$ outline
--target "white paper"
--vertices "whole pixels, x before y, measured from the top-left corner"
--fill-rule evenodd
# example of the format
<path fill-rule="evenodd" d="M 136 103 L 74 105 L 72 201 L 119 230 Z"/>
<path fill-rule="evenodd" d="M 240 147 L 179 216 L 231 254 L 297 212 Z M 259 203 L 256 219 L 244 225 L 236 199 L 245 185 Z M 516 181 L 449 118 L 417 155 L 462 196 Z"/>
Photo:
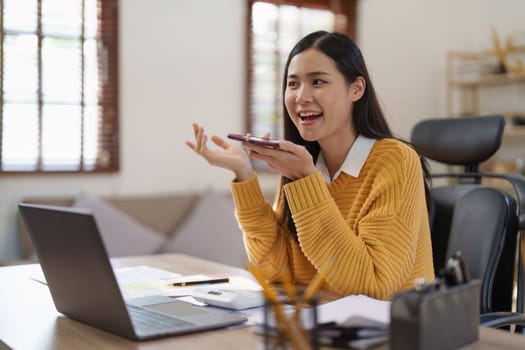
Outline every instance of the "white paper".
<path fill-rule="evenodd" d="M 171 274 L 176 276 L 173 278 L 168 274 L 154 273 L 150 276 L 157 278 L 149 278 L 147 273 L 142 274 L 145 270 L 139 270 L 136 274 L 132 271 L 126 273 L 132 275 L 118 278 L 120 287 L 123 294 L 126 299 L 150 296 L 157 295 L 173 297 L 181 297 L 190 296 L 195 288 L 200 287 L 206 284 L 201 284 L 185 286 L 172 286 L 173 283 L 177 283 L 189 281 L 202 280 L 207 280 L 212 278 L 211 276 L 199 274 L 197 275 L 189 275 L 183 276 L 179 274 Z M 257 282 L 248 278 L 240 276 L 229 276 L 229 282 L 209 284 L 215 288 L 227 290 L 253 290 L 257 291 L 262 289 Z"/>
<path fill-rule="evenodd" d="M 359 316 L 388 325 L 390 322 L 390 302 L 375 299 L 362 295 L 352 295 L 322 304 L 317 307 L 317 324 L 332 322 L 341 323 L 350 317 Z M 307 328 L 313 326 L 313 315 L 310 309 L 303 309 L 301 313 L 302 324 Z M 262 307 L 256 314 L 252 315 L 253 322 L 257 324 L 264 322 L 264 310 Z M 294 312 L 294 308 L 289 305 L 285 305 L 284 312 L 290 314 Z M 270 324 L 274 321 L 272 316 L 269 320 Z"/>
<path fill-rule="evenodd" d="M 363 317 L 386 324 L 390 324 L 390 302 L 375 299 L 362 295 L 351 295 L 318 306 L 318 315 L 319 323 L 322 323 L 334 321 L 340 323 L 352 316 L 359 316 Z"/>
<path fill-rule="evenodd" d="M 193 285 L 182 287 L 175 287 L 171 285 L 175 282 L 178 282 L 210 279 L 210 276 L 199 274 L 182 276 L 181 274 L 158 268 L 142 265 L 127 267 L 119 267 L 113 269 L 119 286 L 124 298 L 128 299 L 158 295 L 163 296 L 176 297 L 191 296 L 192 291 L 197 287 L 203 285 Z M 257 291 L 262 289 L 258 283 L 251 279 L 240 276 L 229 276 L 229 282 L 213 284 L 214 287 L 232 290 L 248 290 Z M 41 269 L 39 269 L 30 278 L 44 284 L 48 284 Z"/>
<path fill-rule="evenodd" d="M 169 290 L 168 286 L 172 280 L 179 278 L 180 274 L 171 272 L 166 270 L 142 265 L 137 266 L 115 268 L 114 270 L 117 281 L 124 298 L 126 299 L 158 295 L 162 295 L 166 296 Z"/>
<path fill-rule="evenodd" d="M 152 281 L 171 280 L 177 278 L 181 276 L 180 274 L 171 272 L 166 270 L 142 265 L 139 266 L 115 268 L 114 270 L 117 280 L 119 284 L 132 283 L 136 283 Z"/>

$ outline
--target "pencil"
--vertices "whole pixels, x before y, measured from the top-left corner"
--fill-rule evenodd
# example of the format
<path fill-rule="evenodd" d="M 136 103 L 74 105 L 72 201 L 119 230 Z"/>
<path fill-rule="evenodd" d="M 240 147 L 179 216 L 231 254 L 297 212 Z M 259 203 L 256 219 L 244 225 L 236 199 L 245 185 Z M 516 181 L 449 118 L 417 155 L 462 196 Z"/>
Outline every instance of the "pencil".
<path fill-rule="evenodd" d="M 303 297 L 302 302 L 306 304 L 311 300 L 324 283 L 324 279 L 322 275 L 318 272 L 311 281 L 308 285 L 303 295 Z"/>
<path fill-rule="evenodd" d="M 321 271 L 327 271 L 332 265 L 335 257 L 331 257 L 327 260 L 326 260 L 312 280 L 311 280 L 303 294 L 302 302 L 306 304 L 310 302 L 310 301 L 318 291 L 323 285 L 325 281 L 322 276 Z"/>
<path fill-rule="evenodd" d="M 287 317 L 278 298 L 277 294 L 266 281 L 266 280 L 262 272 L 256 264 L 249 264 L 249 269 L 252 274 L 259 283 L 263 289 L 263 293 L 267 299 L 271 302 L 273 307 L 277 324 L 282 326 L 285 333 L 287 334 L 291 341 L 294 349 L 310 349 L 309 345 L 304 337 L 304 333 L 300 331 L 300 328 L 297 324 Z"/>
<path fill-rule="evenodd" d="M 257 265 L 250 263 L 248 267 L 250 271 L 257 281 L 261 286 L 263 290 L 263 293 L 267 299 L 276 304 L 279 303 L 279 299 L 277 294 L 269 285 L 266 281 L 266 280 L 262 272 Z"/>
<path fill-rule="evenodd" d="M 280 278 L 283 284 L 283 287 L 286 294 L 290 302 L 291 301 L 295 301 L 296 299 L 296 292 L 295 287 L 293 284 L 293 282 L 291 274 L 288 268 L 286 267 L 280 270 Z"/>

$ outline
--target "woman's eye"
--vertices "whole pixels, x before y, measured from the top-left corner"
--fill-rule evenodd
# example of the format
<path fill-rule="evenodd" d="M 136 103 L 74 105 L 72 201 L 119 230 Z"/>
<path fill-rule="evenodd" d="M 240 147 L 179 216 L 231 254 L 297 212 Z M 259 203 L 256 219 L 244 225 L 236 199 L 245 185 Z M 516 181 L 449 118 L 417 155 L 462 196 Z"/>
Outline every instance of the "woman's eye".
<path fill-rule="evenodd" d="M 293 81 L 288 81 L 287 86 L 288 87 L 293 88 L 297 87 L 297 82 Z"/>
<path fill-rule="evenodd" d="M 324 83 L 324 81 L 320 79 L 314 79 L 312 83 L 314 85 L 320 85 Z"/>

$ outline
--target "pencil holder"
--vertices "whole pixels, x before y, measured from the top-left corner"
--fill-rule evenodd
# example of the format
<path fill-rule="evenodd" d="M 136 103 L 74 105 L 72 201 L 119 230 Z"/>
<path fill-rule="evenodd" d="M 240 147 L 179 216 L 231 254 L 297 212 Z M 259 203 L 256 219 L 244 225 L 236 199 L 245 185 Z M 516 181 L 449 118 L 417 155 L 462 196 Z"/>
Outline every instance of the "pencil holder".
<path fill-rule="evenodd" d="M 283 297 L 277 302 L 273 302 L 267 299 L 265 300 L 264 309 L 264 346 L 266 350 L 283 349 L 289 349 L 300 350 L 307 349 L 318 350 L 318 338 L 317 334 L 318 326 L 318 317 L 317 310 L 318 300 L 316 296 L 305 304 Z"/>

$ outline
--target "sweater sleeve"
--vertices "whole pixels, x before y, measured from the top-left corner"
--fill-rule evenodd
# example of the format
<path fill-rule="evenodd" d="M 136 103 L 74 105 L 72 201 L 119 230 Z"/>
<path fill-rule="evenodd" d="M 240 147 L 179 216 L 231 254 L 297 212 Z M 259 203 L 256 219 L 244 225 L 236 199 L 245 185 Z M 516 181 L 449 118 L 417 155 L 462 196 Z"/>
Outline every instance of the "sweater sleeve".
<path fill-rule="evenodd" d="M 258 264 L 265 276 L 271 280 L 277 280 L 282 272 L 284 268 L 289 268 L 288 242 L 287 237 L 286 230 L 281 224 L 272 207 L 265 199 L 261 191 L 257 176 L 255 173 L 249 180 L 241 182 L 232 182 L 231 187 L 236 210 L 236 216 L 240 226 L 244 234 L 244 242 L 249 261 Z"/>
<path fill-rule="evenodd" d="M 418 156 L 410 149 L 406 149 L 402 152 L 394 152 L 381 155 L 381 159 L 374 160 L 374 164 L 363 184 L 369 187 L 368 195 L 362 199 L 356 221 L 350 225 L 340 212 L 325 183 L 321 174 L 317 173 L 293 182 L 285 186 L 285 191 L 297 230 L 301 249 L 308 260 L 323 276 L 330 287 L 342 295 L 363 294 L 382 299 L 389 299 L 394 292 L 402 288 L 409 277 L 415 262 L 416 250 L 420 212 L 422 207 L 426 209 L 418 200 L 424 192 L 422 175 Z"/>

